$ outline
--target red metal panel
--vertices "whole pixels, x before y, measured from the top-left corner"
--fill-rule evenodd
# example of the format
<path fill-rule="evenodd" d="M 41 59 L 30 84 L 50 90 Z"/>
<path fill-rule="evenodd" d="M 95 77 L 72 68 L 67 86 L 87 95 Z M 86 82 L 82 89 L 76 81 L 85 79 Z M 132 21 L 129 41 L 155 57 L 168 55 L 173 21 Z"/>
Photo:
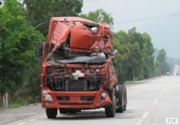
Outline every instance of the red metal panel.
<path fill-rule="evenodd" d="M 111 100 L 109 96 L 107 95 L 103 101 L 100 97 L 100 94 L 105 90 L 101 88 L 99 91 L 88 92 L 90 91 L 82 92 L 54 92 L 48 89 L 49 88 L 44 88 L 41 90 L 45 90 L 53 97 L 53 101 L 47 101 L 43 98 L 41 98 L 41 101 L 42 107 L 47 108 L 73 108 L 88 109 L 92 109 L 101 107 L 106 105 L 111 104 Z M 85 96 L 95 96 L 95 97 L 94 101 L 87 101 L 79 100 L 78 97 L 79 99 L 82 95 Z M 69 96 L 72 98 L 68 101 L 60 101 L 55 98 L 58 96 Z M 63 103 L 65 104 L 62 104 Z"/>
<path fill-rule="evenodd" d="M 72 29 L 71 30 L 71 36 L 70 40 L 71 38 L 70 44 L 70 48 L 75 48 L 87 50 L 87 49 L 91 49 L 94 44 L 96 43 L 97 37 L 98 36 L 91 34 L 93 33 L 88 30 L 74 28 Z"/>
<path fill-rule="evenodd" d="M 53 43 L 54 44 L 59 44 L 65 42 L 65 40 L 66 40 L 68 35 L 69 35 L 70 28 L 65 24 L 60 22 L 52 22 L 51 33 L 50 31 L 48 38 L 49 36 L 49 42 Z"/>

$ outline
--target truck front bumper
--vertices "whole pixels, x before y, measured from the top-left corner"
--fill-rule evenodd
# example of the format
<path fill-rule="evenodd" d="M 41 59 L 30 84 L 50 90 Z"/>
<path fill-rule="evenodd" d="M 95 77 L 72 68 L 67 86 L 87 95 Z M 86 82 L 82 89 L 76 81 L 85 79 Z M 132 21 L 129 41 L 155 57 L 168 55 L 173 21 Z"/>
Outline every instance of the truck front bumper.
<path fill-rule="evenodd" d="M 98 91 L 77 91 L 79 92 L 71 91 L 51 91 L 50 89 L 46 88 L 42 88 L 41 91 L 42 95 L 41 96 L 41 103 L 43 108 L 55 108 L 78 109 L 93 109 L 97 108 L 104 107 L 111 104 L 111 100 L 109 96 L 103 88 L 102 88 Z"/>

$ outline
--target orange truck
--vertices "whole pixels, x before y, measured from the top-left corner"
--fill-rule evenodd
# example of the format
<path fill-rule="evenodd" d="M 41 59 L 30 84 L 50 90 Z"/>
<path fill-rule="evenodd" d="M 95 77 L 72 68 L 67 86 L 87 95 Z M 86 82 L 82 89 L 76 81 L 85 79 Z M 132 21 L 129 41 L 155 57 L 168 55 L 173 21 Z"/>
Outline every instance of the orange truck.
<path fill-rule="evenodd" d="M 76 113 L 82 110 L 90 109 L 105 108 L 105 113 L 106 117 L 114 117 L 116 113 L 121 112 L 121 113 L 126 110 L 127 100 L 126 88 L 124 84 L 120 82 L 115 70 L 114 64 L 114 60 L 116 53 L 112 48 L 112 33 L 109 25 L 105 23 L 98 23 L 88 20 L 76 17 L 52 17 L 50 21 L 48 37 L 47 41 L 42 43 L 38 48 L 42 56 L 41 79 L 41 103 L 43 108 L 45 108 L 46 112 L 48 118 L 57 118 L 58 109 L 61 114 L 70 113 Z M 95 52 L 94 48 L 98 47 L 100 55 L 92 54 Z"/>

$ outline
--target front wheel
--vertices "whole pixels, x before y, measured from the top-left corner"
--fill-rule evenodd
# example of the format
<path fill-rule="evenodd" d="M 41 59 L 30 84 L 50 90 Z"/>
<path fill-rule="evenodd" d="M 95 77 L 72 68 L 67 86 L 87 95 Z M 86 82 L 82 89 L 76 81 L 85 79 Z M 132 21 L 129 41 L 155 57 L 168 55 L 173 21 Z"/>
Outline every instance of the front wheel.
<path fill-rule="evenodd" d="M 111 97 L 112 104 L 105 107 L 105 113 L 106 117 L 114 117 L 116 113 L 116 95 L 115 88 L 109 93 L 110 99 Z"/>
<path fill-rule="evenodd" d="M 57 109 L 55 108 L 50 108 L 46 109 L 46 114 L 48 118 L 56 118 L 57 114 Z"/>

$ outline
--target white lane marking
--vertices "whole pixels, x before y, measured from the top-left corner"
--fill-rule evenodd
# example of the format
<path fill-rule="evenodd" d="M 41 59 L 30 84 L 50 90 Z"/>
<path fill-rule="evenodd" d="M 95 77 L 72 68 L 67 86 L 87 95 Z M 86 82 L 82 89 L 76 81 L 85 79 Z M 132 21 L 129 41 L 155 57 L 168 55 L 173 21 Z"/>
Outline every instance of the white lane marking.
<path fill-rule="evenodd" d="M 142 121 L 146 119 L 149 114 L 149 111 L 146 111 L 142 116 L 142 117 L 136 124 L 136 125 L 140 125 L 142 122 Z M 153 108 L 154 105 L 157 104 L 157 103 L 159 99 L 164 93 L 165 90 L 166 92 L 167 88 L 164 88 L 162 92 L 160 94 L 159 98 L 156 98 L 153 103 L 151 108 L 149 109 Z M 152 124 L 150 125 L 154 125 L 156 124 Z"/>
<path fill-rule="evenodd" d="M 26 123 L 24 122 L 19 122 L 21 123 L 17 123 L 17 125 L 24 125 Z"/>
<path fill-rule="evenodd" d="M 165 93 L 163 92 L 161 92 L 160 95 L 160 97 Z"/>
<path fill-rule="evenodd" d="M 38 119 L 31 119 L 27 120 L 30 122 L 37 120 Z"/>
<path fill-rule="evenodd" d="M 159 98 L 158 98 L 154 100 L 153 105 L 154 105 L 158 102 Z"/>
<path fill-rule="evenodd" d="M 142 123 L 142 119 L 141 121 L 140 119 L 136 125 L 140 125 Z"/>
<path fill-rule="evenodd" d="M 164 88 L 163 91 L 166 91 L 167 88 Z"/>
<path fill-rule="evenodd" d="M 144 119 L 149 115 L 149 111 L 146 111 L 142 116 L 143 120 Z"/>

